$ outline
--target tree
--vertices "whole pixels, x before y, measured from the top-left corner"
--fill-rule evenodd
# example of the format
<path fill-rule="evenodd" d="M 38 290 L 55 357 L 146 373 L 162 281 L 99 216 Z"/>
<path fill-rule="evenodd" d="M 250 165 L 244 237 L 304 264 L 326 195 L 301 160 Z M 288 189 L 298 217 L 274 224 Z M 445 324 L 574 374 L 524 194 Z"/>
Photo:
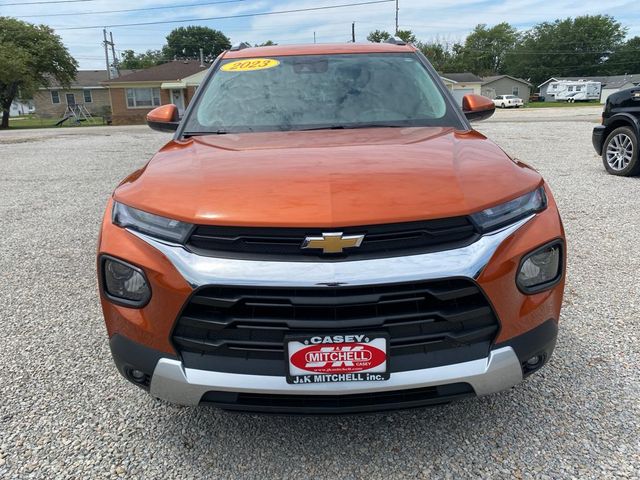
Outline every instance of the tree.
<path fill-rule="evenodd" d="M 267 40 L 267 41 L 260 44 L 255 44 L 256 47 L 269 46 L 274 46 L 278 44 L 270 40 Z"/>
<path fill-rule="evenodd" d="M 70 55 L 59 36 L 55 35 L 52 29 L 44 25 L 38 26 L 7 17 L 0 17 L 0 108 L 2 112 L 2 120 L 0 128 L 6 129 L 9 125 L 9 112 L 12 101 L 17 97 L 26 98 L 30 97 L 38 87 L 48 85 L 50 80 L 54 79 L 64 86 L 68 86 L 75 77 L 78 65 L 75 59 Z"/>
<path fill-rule="evenodd" d="M 636 36 L 628 40 L 614 52 L 611 55 L 606 62 L 606 70 L 608 74 L 615 75 L 634 74 L 640 72 L 640 36 Z"/>
<path fill-rule="evenodd" d="M 531 79 L 532 83 L 539 84 L 553 76 L 591 76 L 607 73 L 607 60 L 612 53 L 620 48 L 627 30 L 613 18 L 607 15 L 587 16 L 589 15 L 552 22 L 545 22 L 537 25 L 523 35 L 523 39 L 514 50 L 505 57 L 505 73 Z"/>
<path fill-rule="evenodd" d="M 229 38 L 225 36 L 222 32 L 208 27 L 198 26 L 188 26 L 174 29 L 166 38 L 167 42 L 162 51 L 163 55 L 168 59 L 178 58 L 183 59 L 200 59 L 200 48 L 203 49 L 205 58 L 212 59 L 216 57 L 225 50 L 229 49 L 231 45 Z"/>
<path fill-rule="evenodd" d="M 366 39 L 370 42 L 377 43 L 381 43 L 391 38 L 391 34 L 389 32 L 378 30 L 377 30 L 370 32 Z"/>
<path fill-rule="evenodd" d="M 162 63 L 165 61 L 161 51 L 159 50 L 148 50 L 145 52 L 136 54 L 133 50 L 124 50 L 121 55 L 121 58 L 118 65 L 122 69 L 145 69 Z"/>
<path fill-rule="evenodd" d="M 418 42 L 416 45 L 428 59 L 435 69 L 439 72 L 441 72 L 457 70 L 457 68 L 452 68 L 452 64 L 454 60 L 453 52 L 444 45 L 437 42 L 426 43 Z"/>
<path fill-rule="evenodd" d="M 504 73 L 504 64 L 506 56 L 517 46 L 520 36 L 519 32 L 508 23 L 504 22 L 489 28 L 483 24 L 479 24 L 467 37 L 464 44 L 459 50 L 460 57 L 457 61 L 460 71 L 469 71 L 481 76 L 486 76 Z"/>
<path fill-rule="evenodd" d="M 386 31 L 380 30 L 376 30 L 369 33 L 367 40 L 374 43 L 381 43 L 386 41 L 392 37 L 393 35 Z M 417 39 L 411 30 L 399 30 L 396 36 L 405 42 L 410 43 L 417 43 Z"/>
<path fill-rule="evenodd" d="M 411 30 L 398 30 L 397 34 L 395 35 L 405 42 L 414 44 L 418 42 L 415 36 Z"/>

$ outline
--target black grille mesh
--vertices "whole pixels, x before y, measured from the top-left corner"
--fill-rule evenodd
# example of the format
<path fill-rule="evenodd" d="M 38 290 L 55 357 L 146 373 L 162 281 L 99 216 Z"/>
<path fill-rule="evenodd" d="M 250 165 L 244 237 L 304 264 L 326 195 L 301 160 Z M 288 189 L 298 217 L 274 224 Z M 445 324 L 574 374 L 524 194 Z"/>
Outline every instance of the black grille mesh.
<path fill-rule="evenodd" d="M 490 344 L 498 330 L 498 322 L 484 295 L 473 282 L 466 280 L 443 281 L 355 287 L 273 288 L 214 286 L 200 289 L 191 298 L 178 320 L 173 333 L 173 341 L 188 367 L 247 373 L 284 375 L 284 336 L 314 333 L 363 333 L 386 332 L 390 338 L 391 371 L 407 370 L 407 362 L 414 364 L 416 359 L 428 363 L 436 360 L 435 352 L 440 352 L 439 359 L 446 362 L 446 354 L 450 352 L 481 356 L 486 355 Z M 420 364 L 412 368 L 425 368 Z"/>
<path fill-rule="evenodd" d="M 311 258 L 336 259 L 349 257 L 351 259 L 381 256 L 402 255 L 454 248 L 470 243 L 478 237 L 474 226 L 467 217 L 452 217 L 452 218 L 406 223 L 337 228 L 272 228 L 201 226 L 196 226 L 186 245 L 198 254 L 225 257 L 246 258 L 282 257 L 289 260 L 294 259 L 307 260 Z M 346 235 L 365 234 L 361 247 L 346 250 L 343 254 L 323 254 L 321 250 L 300 249 L 307 236 L 321 237 L 322 233 L 341 232 Z"/>

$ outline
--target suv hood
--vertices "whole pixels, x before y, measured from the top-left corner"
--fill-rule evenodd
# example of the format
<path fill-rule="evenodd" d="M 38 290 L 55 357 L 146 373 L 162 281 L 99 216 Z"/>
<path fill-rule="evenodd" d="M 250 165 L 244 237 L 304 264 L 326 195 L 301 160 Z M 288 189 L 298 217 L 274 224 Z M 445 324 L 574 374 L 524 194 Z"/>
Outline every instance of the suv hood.
<path fill-rule="evenodd" d="M 115 200 L 142 210 L 191 223 L 220 225 L 302 227 L 339 227 L 403 222 L 464 215 L 485 209 L 531 191 L 543 181 L 539 174 L 522 163 L 513 161 L 499 148 L 476 131 L 462 132 L 441 128 L 375 128 L 371 129 L 209 135 L 168 143 L 147 165 L 124 180 L 114 193 Z"/>

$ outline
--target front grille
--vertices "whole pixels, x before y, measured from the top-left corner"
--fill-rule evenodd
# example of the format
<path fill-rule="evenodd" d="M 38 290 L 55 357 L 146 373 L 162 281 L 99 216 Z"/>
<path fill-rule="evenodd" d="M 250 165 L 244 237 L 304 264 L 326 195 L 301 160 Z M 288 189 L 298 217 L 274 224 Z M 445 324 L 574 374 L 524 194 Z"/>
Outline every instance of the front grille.
<path fill-rule="evenodd" d="M 172 338 L 187 367 L 208 370 L 253 374 L 285 375 L 284 336 L 328 333 L 388 333 L 390 340 L 390 372 L 425 368 L 485 357 L 498 329 L 498 321 L 485 296 L 476 284 L 468 280 L 451 280 L 356 287 L 315 287 L 299 288 L 210 286 L 196 291 L 183 310 L 177 322 Z"/>
<path fill-rule="evenodd" d="M 359 394 L 333 395 L 295 395 L 240 393 L 215 391 L 207 392 L 202 398 L 201 403 L 213 405 L 224 409 L 273 413 L 328 414 L 382 411 L 392 409 L 409 408 L 446 403 L 450 401 L 474 395 L 474 389 L 467 383 L 456 383 L 444 385 L 405 390 Z"/>
<path fill-rule="evenodd" d="M 367 258 L 424 253 L 432 251 L 459 248 L 478 239 L 478 233 L 468 217 L 453 217 L 449 218 L 416 222 L 355 227 L 321 228 L 274 228 L 199 226 L 195 228 L 187 243 L 188 248 L 198 254 L 228 258 L 264 258 L 308 261 L 313 259 L 332 260 Z M 323 254 L 321 250 L 301 249 L 306 236 L 320 237 L 324 233 L 341 232 L 345 235 L 364 235 L 364 239 L 360 247 L 345 250 L 343 254 Z"/>

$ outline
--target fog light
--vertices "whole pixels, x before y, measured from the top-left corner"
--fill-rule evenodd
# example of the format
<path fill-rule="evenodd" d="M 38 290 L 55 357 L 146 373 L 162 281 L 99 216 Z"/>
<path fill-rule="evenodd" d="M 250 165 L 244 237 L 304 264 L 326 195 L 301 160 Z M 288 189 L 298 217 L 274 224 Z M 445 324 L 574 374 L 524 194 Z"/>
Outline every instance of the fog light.
<path fill-rule="evenodd" d="M 538 355 L 535 356 L 530 358 L 529 358 L 526 363 L 528 367 L 534 368 L 539 365 L 542 361 L 542 356 Z"/>
<path fill-rule="evenodd" d="M 517 277 L 517 285 L 526 293 L 534 293 L 549 288 L 560 279 L 562 262 L 561 260 L 562 252 L 562 246 L 560 242 L 554 242 L 535 251 L 525 257 L 520 266 Z"/>
<path fill-rule="evenodd" d="M 127 306 L 136 307 L 141 307 L 148 302 L 151 292 L 143 272 L 138 268 L 117 259 L 106 257 L 103 261 L 104 288 L 106 293 L 117 303 L 121 303 Z"/>
<path fill-rule="evenodd" d="M 139 383 L 143 383 L 144 382 L 146 378 L 146 374 L 139 370 L 134 370 L 136 369 L 130 371 L 130 373 L 133 380 Z"/>

